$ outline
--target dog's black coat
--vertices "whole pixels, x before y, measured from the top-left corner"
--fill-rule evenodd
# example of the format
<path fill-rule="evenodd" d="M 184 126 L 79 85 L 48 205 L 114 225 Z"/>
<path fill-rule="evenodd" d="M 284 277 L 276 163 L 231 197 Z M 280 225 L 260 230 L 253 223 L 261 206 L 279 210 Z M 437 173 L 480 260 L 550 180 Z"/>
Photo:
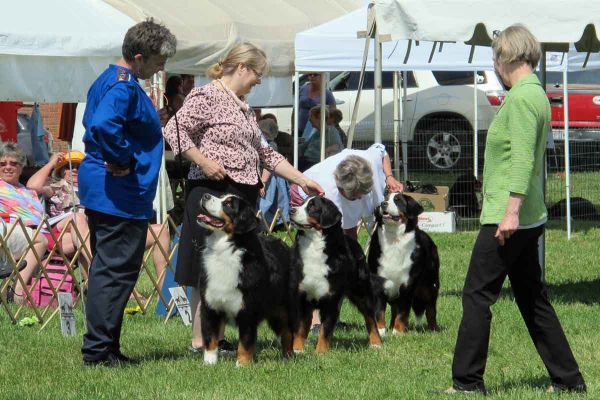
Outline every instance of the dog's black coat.
<path fill-rule="evenodd" d="M 289 275 L 290 249 L 279 239 L 258 233 L 258 220 L 252 207 L 244 200 L 236 196 L 225 195 L 220 198 L 229 197 L 230 201 L 223 203 L 223 211 L 231 220 L 232 229 L 229 233 L 229 240 L 235 248 L 243 250 L 243 255 L 241 259 L 242 267 L 239 276 L 238 289 L 242 292 L 243 306 L 234 318 L 239 331 L 238 362 L 244 364 L 252 360 L 257 337 L 257 328 L 260 322 L 266 319 L 276 334 L 281 336 L 283 356 L 287 357 L 291 354 L 292 334 L 292 321 L 290 317 Z M 208 278 L 206 267 L 202 267 L 199 284 L 202 303 L 201 308 L 202 333 L 205 346 L 218 338 L 219 328 L 226 318 L 224 312 L 215 311 L 205 299 Z M 242 347 L 246 354 L 239 354 Z M 208 246 L 203 252 L 211 252 Z M 244 355 L 250 359 L 243 359 Z"/>
<path fill-rule="evenodd" d="M 590 201 L 581 197 L 571 197 L 571 215 L 573 219 L 592 220 L 600 220 L 600 215 L 597 210 L 595 205 Z M 553 219 L 566 218 L 566 199 L 562 199 L 548 208 L 548 216 Z"/>
<path fill-rule="evenodd" d="M 392 316 L 389 328 L 399 332 L 405 331 L 408 325 L 408 320 L 411 308 L 419 318 L 425 313 L 429 330 L 437 330 L 436 307 L 440 284 L 439 279 L 439 258 L 436 245 L 428 234 L 418 228 L 418 215 L 423 212 L 423 208 L 411 197 L 398 193 L 392 193 L 388 195 L 388 201 L 384 201 L 381 206 L 377 207 L 375 214 L 377 227 L 371 238 L 368 260 L 369 268 L 372 274 L 372 281 L 377 303 L 377 323 L 380 330 L 386 328 L 384 319 L 386 304 L 390 304 L 392 311 Z M 401 286 L 397 295 L 390 297 L 384 289 L 385 279 L 379 274 L 380 268 L 380 260 L 384 250 L 379 235 L 386 223 L 392 223 L 386 210 L 392 200 L 406 226 L 402 237 L 414 232 L 415 247 L 410 256 L 409 276 L 407 283 Z M 386 248 L 391 249 L 392 244 Z M 387 214 L 387 218 L 383 216 Z"/>
<path fill-rule="evenodd" d="M 313 309 L 319 309 L 321 316 L 321 332 L 317 346 L 317 351 L 325 351 L 328 347 L 333 331 L 338 320 L 342 300 L 345 296 L 353 303 L 364 316 L 371 345 L 379 346 L 381 341 L 376 329 L 375 318 L 375 302 L 371 285 L 370 275 L 363 250 L 357 240 L 344 234 L 341 225 L 341 214 L 336 205 L 328 199 L 321 197 L 314 197 L 305 203 L 307 214 L 320 230 L 325 243 L 324 250 L 328 271 L 326 278 L 329 284 L 329 292 L 319 299 L 309 299 L 306 292 L 301 291 L 301 283 L 304 277 L 304 263 L 301 250 L 302 238 L 309 233 L 299 229 L 293 248 L 291 275 L 291 289 L 297 298 L 296 303 L 294 338 L 294 351 L 301 351 L 310 326 Z M 291 213 L 291 219 L 294 223 L 295 207 Z"/>
<path fill-rule="evenodd" d="M 449 190 L 449 208 L 454 211 L 461 217 L 474 218 L 478 217 L 480 212 L 480 207 L 476 192 L 480 191 L 480 183 L 473 174 L 468 173 L 459 176 Z"/>

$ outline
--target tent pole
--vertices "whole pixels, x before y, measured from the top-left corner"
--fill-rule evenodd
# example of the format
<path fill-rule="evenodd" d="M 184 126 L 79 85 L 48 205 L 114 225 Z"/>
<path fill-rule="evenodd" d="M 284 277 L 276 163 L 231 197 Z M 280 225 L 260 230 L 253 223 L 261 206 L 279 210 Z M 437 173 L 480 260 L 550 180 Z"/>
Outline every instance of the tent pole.
<path fill-rule="evenodd" d="M 569 145 L 570 141 L 569 118 L 568 114 L 569 110 L 568 95 L 568 78 L 567 69 L 563 69 L 563 88 L 564 132 L 564 146 L 565 168 L 565 180 L 566 202 L 566 207 L 567 229 L 568 240 L 571 240 L 572 234 L 571 207 L 570 190 L 570 147 Z M 567 64 L 568 66 L 568 59 Z"/>
<path fill-rule="evenodd" d="M 539 261 L 541 269 L 541 278 L 543 282 L 545 279 L 545 230 L 544 233 L 539 237 L 538 242 L 538 253 Z M 545 92 L 546 90 L 546 66 L 546 49 L 545 44 L 541 44 L 542 51 L 542 55 L 540 59 L 539 71 L 540 77 L 540 81 Z M 545 202 L 546 194 L 547 157 L 547 152 L 545 152 L 544 156 L 542 172 L 540 175 L 543 191 L 543 197 Z"/>
<path fill-rule="evenodd" d="M 374 104 L 374 119 L 375 117 L 374 126 L 375 130 L 374 135 L 374 143 L 382 143 L 381 135 L 382 121 L 382 48 L 378 32 L 377 25 L 375 22 L 374 39 L 374 85 L 375 93 Z"/>
<path fill-rule="evenodd" d="M 326 107 L 327 107 L 326 100 L 326 93 L 329 73 L 321 73 L 320 104 L 320 130 L 321 134 L 320 139 L 320 161 L 323 161 L 325 159 L 326 139 L 327 131 Z"/>
<path fill-rule="evenodd" d="M 473 92 L 474 110 L 473 138 L 473 176 L 478 180 L 478 79 L 478 75 L 476 69 L 474 72 L 474 88 Z"/>
<path fill-rule="evenodd" d="M 394 168 L 397 172 L 394 174 L 397 179 L 399 178 L 399 151 L 400 153 L 399 144 L 399 130 L 400 116 L 399 93 L 400 93 L 399 86 L 400 81 L 399 76 L 400 72 L 394 70 L 393 77 L 393 118 L 394 122 L 393 126 L 394 138 L 393 137 L 394 145 Z"/>
<path fill-rule="evenodd" d="M 294 95 L 293 126 L 293 164 L 296 169 L 298 168 L 298 138 L 299 104 L 299 72 L 295 70 L 294 77 Z"/>
<path fill-rule="evenodd" d="M 407 92 L 407 72 L 403 70 L 402 75 L 402 79 L 403 91 L 402 89 L 401 118 L 402 121 L 401 126 L 401 132 L 403 163 L 403 168 L 404 182 L 408 181 L 408 150 L 407 139 L 406 114 Z"/>

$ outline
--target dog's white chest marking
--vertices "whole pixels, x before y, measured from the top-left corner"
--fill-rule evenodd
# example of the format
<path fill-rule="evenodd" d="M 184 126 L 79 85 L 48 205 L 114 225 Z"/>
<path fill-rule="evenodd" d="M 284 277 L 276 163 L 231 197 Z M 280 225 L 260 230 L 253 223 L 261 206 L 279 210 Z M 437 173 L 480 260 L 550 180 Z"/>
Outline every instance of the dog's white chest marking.
<path fill-rule="evenodd" d="M 411 256 L 417 245 L 416 246 L 415 232 L 403 233 L 403 229 L 387 229 L 384 225 L 378 232 L 381 249 L 381 254 L 378 260 L 378 274 L 385 279 L 384 288 L 386 295 L 390 298 L 394 298 L 398 296 L 400 288 L 408 283 L 410 271 L 412 264 Z"/>
<path fill-rule="evenodd" d="M 328 258 L 324 252 L 325 242 L 324 238 L 318 232 L 307 232 L 307 234 L 299 238 L 299 244 L 300 254 L 303 264 L 303 278 L 300 284 L 300 290 L 305 292 L 309 300 L 317 300 L 326 295 L 329 291 L 329 283 L 327 279 L 329 268 L 326 262 Z"/>
<path fill-rule="evenodd" d="M 229 242 L 227 236 L 215 233 L 207 237 L 207 246 L 203 256 L 204 267 L 207 274 L 207 283 L 205 294 L 205 298 L 208 306 L 216 311 L 220 311 L 226 313 L 230 318 L 234 318 L 243 307 L 243 297 L 241 292 L 238 288 L 242 266 L 242 258 L 244 251 L 235 247 L 233 243 Z"/>

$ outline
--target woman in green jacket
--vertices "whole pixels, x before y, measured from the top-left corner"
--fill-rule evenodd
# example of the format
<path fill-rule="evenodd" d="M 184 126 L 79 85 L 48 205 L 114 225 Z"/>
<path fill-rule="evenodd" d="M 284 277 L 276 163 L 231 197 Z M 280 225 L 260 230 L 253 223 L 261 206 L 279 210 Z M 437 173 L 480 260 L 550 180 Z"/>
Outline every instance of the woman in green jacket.
<path fill-rule="evenodd" d="M 544 363 L 552 381 L 549 391 L 585 391 L 586 387 L 557 316 L 548 299 L 538 255 L 538 238 L 542 235 L 547 218 L 541 180 L 545 147 L 550 126 L 550 107 L 543 88 L 534 72 L 542 53 L 539 42 L 523 25 L 513 25 L 497 35 L 492 42 L 496 72 L 510 90 L 489 128 L 486 141 L 481 228 L 474 246 L 462 295 L 463 315 L 459 329 L 452 369 L 453 386 L 446 393 L 485 392 L 483 376 L 487 358 L 491 319 L 490 307 L 497 300 L 506 277 L 510 279 L 516 301 L 534 344 Z"/>

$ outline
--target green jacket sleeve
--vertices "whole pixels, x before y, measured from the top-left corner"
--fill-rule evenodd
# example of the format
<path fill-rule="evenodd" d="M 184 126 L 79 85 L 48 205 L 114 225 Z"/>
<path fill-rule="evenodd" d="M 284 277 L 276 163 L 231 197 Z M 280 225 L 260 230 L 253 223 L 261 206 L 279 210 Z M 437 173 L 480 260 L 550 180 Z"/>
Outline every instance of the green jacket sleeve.
<path fill-rule="evenodd" d="M 508 124 L 510 143 L 510 158 L 511 166 L 509 174 L 509 191 L 518 194 L 527 195 L 530 181 L 533 175 L 535 160 L 535 155 L 538 127 L 538 121 L 537 112 L 533 104 L 523 97 L 515 97 L 509 105 Z"/>

